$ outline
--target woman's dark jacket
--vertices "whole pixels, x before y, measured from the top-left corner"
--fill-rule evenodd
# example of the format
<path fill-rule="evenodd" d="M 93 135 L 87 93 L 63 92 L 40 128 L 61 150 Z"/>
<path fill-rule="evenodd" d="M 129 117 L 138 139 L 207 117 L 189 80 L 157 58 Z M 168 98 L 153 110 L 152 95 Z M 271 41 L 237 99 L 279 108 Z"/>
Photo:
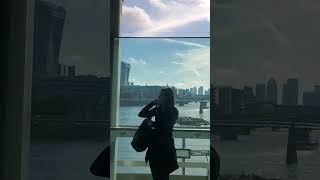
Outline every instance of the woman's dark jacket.
<path fill-rule="evenodd" d="M 147 151 L 145 159 L 147 163 L 148 160 L 151 166 L 152 163 L 153 167 L 152 168 L 161 170 L 163 173 L 167 173 L 169 174 L 174 171 L 179 167 L 177 162 L 176 151 L 174 143 L 173 134 L 173 127 L 178 117 L 178 110 L 174 107 L 164 110 L 161 109 L 161 106 L 156 106 L 156 103 L 151 102 L 143 108 L 140 112 L 138 116 L 146 118 L 151 118 L 155 115 L 155 119 L 154 126 L 155 128 L 153 132 L 153 139 Z"/>

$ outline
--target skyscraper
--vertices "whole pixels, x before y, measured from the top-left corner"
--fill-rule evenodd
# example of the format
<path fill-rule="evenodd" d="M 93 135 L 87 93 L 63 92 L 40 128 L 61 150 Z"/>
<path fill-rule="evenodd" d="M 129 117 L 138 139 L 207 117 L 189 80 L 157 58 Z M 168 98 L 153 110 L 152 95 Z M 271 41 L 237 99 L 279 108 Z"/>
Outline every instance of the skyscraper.
<path fill-rule="evenodd" d="M 185 90 L 183 89 L 178 89 L 178 95 L 180 96 L 184 96 L 185 94 Z"/>
<path fill-rule="evenodd" d="M 225 114 L 231 115 L 232 114 L 239 114 L 241 110 L 242 99 L 243 93 L 241 90 L 230 87 L 218 87 L 216 90 L 217 95 L 214 100 L 221 112 L 222 112 Z"/>
<path fill-rule="evenodd" d="M 266 96 L 266 100 L 271 103 L 276 104 L 277 104 L 278 100 L 277 101 L 278 97 L 278 91 L 276 82 L 274 78 L 270 78 L 267 83 Z"/>
<path fill-rule="evenodd" d="M 317 104 L 317 98 L 314 92 L 304 92 L 303 95 L 303 105 L 308 106 L 316 106 Z"/>
<path fill-rule="evenodd" d="M 288 79 L 286 83 L 283 85 L 282 104 L 285 105 L 297 105 L 298 103 L 298 79 L 296 79 L 290 78 L 292 79 Z"/>
<path fill-rule="evenodd" d="M 253 92 L 253 88 L 246 86 L 243 88 L 243 104 L 246 105 L 252 103 L 254 103 L 255 100 Z"/>
<path fill-rule="evenodd" d="M 196 85 L 193 89 L 194 96 L 195 95 L 197 95 L 197 89 Z"/>
<path fill-rule="evenodd" d="M 199 90 L 198 88 L 198 95 L 204 95 L 203 88 L 203 86 L 200 86 Z"/>
<path fill-rule="evenodd" d="M 129 77 L 131 65 L 125 62 L 121 61 L 121 72 L 120 85 L 123 86 L 129 86 Z"/>
<path fill-rule="evenodd" d="M 186 95 L 190 95 L 190 90 L 189 89 L 185 89 Z"/>
<path fill-rule="evenodd" d="M 256 97 L 257 101 L 261 102 L 265 101 L 266 97 L 266 88 L 265 84 L 256 84 Z"/>
<path fill-rule="evenodd" d="M 312 106 L 320 106 L 320 87 L 319 85 L 315 85 L 314 88 L 314 90 L 309 92 L 304 92 L 303 95 L 303 105 Z"/>
<path fill-rule="evenodd" d="M 64 8 L 53 3 L 46 1 L 40 0 L 36 0 L 35 4 L 34 39 L 34 49 L 33 72 L 35 77 L 44 75 L 49 76 L 55 76 L 59 75 L 60 71 L 59 60 L 59 54 L 64 25 L 66 14 L 66 12 Z"/>

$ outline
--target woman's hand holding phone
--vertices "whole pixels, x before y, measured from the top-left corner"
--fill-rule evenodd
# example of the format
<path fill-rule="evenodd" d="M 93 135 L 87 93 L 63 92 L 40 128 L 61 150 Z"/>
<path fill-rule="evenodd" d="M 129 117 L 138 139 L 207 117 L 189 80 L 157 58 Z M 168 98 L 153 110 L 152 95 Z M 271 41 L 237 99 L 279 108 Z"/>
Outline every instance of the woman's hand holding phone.
<path fill-rule="evenodd" d="M 159 99 L 156 99 L 152 101 L 154 103 L 152 104 L 159 105 Z"/>

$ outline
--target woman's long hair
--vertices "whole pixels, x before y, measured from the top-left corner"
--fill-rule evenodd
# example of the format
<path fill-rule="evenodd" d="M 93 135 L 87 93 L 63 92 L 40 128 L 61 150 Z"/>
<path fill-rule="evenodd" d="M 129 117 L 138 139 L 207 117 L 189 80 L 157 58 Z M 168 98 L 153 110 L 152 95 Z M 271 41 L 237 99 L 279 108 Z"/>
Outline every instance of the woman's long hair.
<path fill-rule="evenodd" d="M 165 95 L 165 102 L 164 107 L 167 109 L 169 109 L 175 106 L 175 97 L 174 92 L 172 88 L 164 88 L 160 90 L 162 91 L 161 92 Z"/>

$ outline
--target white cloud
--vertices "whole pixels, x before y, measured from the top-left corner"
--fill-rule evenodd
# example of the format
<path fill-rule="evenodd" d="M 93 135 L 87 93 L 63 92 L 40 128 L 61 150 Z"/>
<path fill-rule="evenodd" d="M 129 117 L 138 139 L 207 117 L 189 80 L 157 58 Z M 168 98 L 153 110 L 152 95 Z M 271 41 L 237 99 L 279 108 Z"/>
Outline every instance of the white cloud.
<path fill-rule="evenodd" d="M 190 46 L 201 47 L 199 48 L 203 48 L 207 47 L 201 44 L 187 41 L 184 41 L 172 39 L 165 38 L 164 41 L 171 43 L 182 44 L 180 45 Z"/>
<path fill-rule="evenodd" d="M 160 71 L 159 74 L 165 74 L 165 72 L 164 71 Z"/>
<path fill-rule="evenodd" d="M 174 61 L 170 63 L 181 65 L 184 63 Z"/>
<path fill-rule="evenodd" d="M 127 59 L 128 63 L 133 64 L 139 64 L 146 65 L 147 64 L 146 61 L 145 61 L 142 59 L 138 59 L 131 57 L 129 59 L 128 57 L 128 61 Z"/>
<path fill-rule="evenodd" d="M 146 62 L 144 60 L 140 59 L 139 58 L 139 63 L 145 65 L 146 65 Z"/>
<path fill-rule="evenodd" d="M 122 16 L 125 21 L 124 25 L 125 24 L 133 28 L 142 29 L 151 27 L 153 22 L 152 21 L 150 17 L 145 11 L 145 10 L 136 6 L 133 7 L 123 6 L 122 12 Z"/>
<path fill-rule="evenodd" d="M 191 55 L 191 51 L 186 51 L 188 52 L 180 53 L 182 52 L 177 52 L 176 55 L 177 57 L 182 59 L 186 57 L 187 56 Z"/>
<path fill-rule="evenodd" d="M 199 77 L 200 77 L 200 74 L 197 69 L 193 69 L 194 74 Z"/>
<path fill-rule="evenodd" d="M 128 59 L 129 63 L 136 64 L 139 62 L 134 58 L 131 57 Z"/>
<path fill-rule="evenodd" d="M 163 4 L 162 0 L 149 0 L 150 5 L 155 6 L 153 7 L 157 7 L 161 10 L 167 10 L 168 8 L 168 7 L 164 2 Z"/>
<path fill-rule="evenodd" d="M 185 88 L 186 84 L 181 82 L 177 83 L 174 83 L 174 86 L 177 88 Z"/>
<path fill-rule="evenodd" d="M 141 8 L 137 7 L 132 7 L 124 6 L 123 22 L 134 28 L 141 28 L 133 34 L 131 35 L 138 36 L 155 36 L 165 31 L 167 35 L 175 30 L 174 29 L 182 27 L 195 22 L 210 21 L 210 0 L 148 0 L 151 7 L 152 16 L 146 13 L 146 11 Z"/>
<path fill-rule="evenodd" d="M 209 83 L 210 77 L 210 49 L 211 48 L 207 47 L 206 48 L 202 48 L 198 49 L 190 50 L 185 53 L 178 53 L 177 57 L 178 56 L 183 59 L 183 63 L 180 69 L 179 67 L 178 73 L 183 75 L 187 79 L 195 79 L 195 75 L 198 81 L 208 81 Z"/>

